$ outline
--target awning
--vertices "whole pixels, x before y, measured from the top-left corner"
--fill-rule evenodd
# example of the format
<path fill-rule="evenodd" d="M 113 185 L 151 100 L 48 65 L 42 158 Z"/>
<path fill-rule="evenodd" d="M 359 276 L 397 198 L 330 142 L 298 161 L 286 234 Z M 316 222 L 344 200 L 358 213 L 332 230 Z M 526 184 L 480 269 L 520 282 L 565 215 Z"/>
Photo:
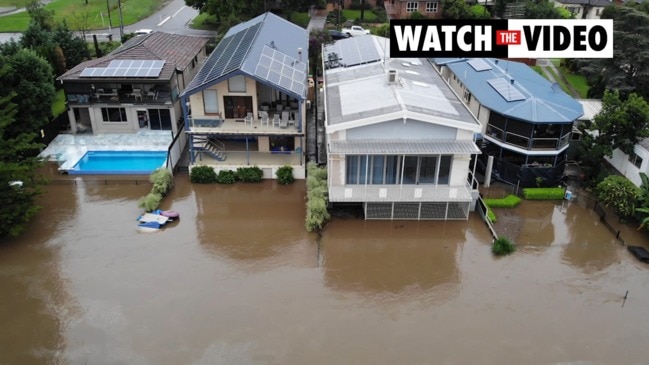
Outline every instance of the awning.
<path fill-rule="evenodd" d="M 418 155 L 441 154 L 461 155 L 478 154 L 482 153 L 473 141 L 469 140 L 345 140 L 343 141 L 331 141 L 329 144 L 329 152 L 336 154 L 349 154 L 386 155 L 403 154 Z"/>

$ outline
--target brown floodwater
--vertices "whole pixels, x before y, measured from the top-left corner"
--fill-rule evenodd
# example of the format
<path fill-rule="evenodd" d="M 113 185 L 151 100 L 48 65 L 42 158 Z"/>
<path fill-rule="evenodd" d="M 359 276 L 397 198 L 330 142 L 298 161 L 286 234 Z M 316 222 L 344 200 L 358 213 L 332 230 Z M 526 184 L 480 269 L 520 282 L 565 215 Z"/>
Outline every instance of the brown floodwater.
<path fill-rule="evenodd" d="M 250 185 L 193 185 L 181 174 L 172 193 L 164 200 L 162 208 L 180 211 L 181 219 L 159 233 L 136 232 L 137 200 L 151 189 L 147 183 L 81 181 L 50 184 L 40 201 L 43 208 L 23 236 L 0 244 L 0 364 L 567 364 L 647 364 L 649 328 L 644 321 L 649 310 L 649 266 L 634 260 L 584 203 L 526 202 L 514 210 L 497 210 L 501 226 L 520 245 L 516 253 L 506 258 L 493 258 L 489 251 L 490 235 L 476 214 L 467 222 L 402 222 L 332 219 L 321 236 L 304 232 L 304 181 L 283 187 L 271 181 Z M 648 248 L 646 235 L 631 228 L 624 231 L 625 238 Z"/>

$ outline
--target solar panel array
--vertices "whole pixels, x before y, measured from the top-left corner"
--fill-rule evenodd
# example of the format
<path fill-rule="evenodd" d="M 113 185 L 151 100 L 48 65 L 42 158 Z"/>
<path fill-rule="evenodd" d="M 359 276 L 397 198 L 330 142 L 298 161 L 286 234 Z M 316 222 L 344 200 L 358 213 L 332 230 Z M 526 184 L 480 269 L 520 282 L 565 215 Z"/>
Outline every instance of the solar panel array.
<path fill-rule="evenodd" d="M 492 68 L 484 59 L 476 58 L 477 59 L 472 59 L 466 62 L 474 69 L 474 70 L 479 72 L 482 71 L 491 70 Z"/>
<path fill-rule="evenodd" d="M 195 85 L 201 85 L 205 83 L 209 80 L 214 80 L 224 75 L 241 68 L 241 67 L 257 33 L 260 28 L 262 23 L 257 23 L 252 26 L 234 34 L 222 40 L 206 61 L 201 70 L 192 82 Z"/>
<path fill-rule="evenodd" d="M 339 40 L 332 44 L 325 47 L 325 54 L 328 56 L 334 54 L 338 56 L 338 66 L 330 67 L 333 68 L 340 66 L 345 67 L 349 67 L 357 65 L 378 62 L 382 59 L 381 58 L 375 45 L 372 37 L 364 36 L 359 37 L 355 37 Z"/>
<path fill-rule="evenodd" d="M 165 63 L 163 60 L 114 60 L 106 67 L 93 67 L 85 68 L 80 75 L 80 77 L 97 77 L 120 78 L 141 78 L 158 77 L 160 74 Z"/>
<path fill-rule="evenodd" d="M 491 87 L 492 87 L 508 102 L 521 100 L 525 100 L 526 98 L 513 84 L 510 80 L 503 78 L 498 78 L 494 79 L 487 80 L 487 81 Z"/>
<path fill-rule="evenodd" d="M 255 70 L 255 74 L 261 78 L 292 92 L 302 96 L 305 95 L 307 66 L 305 62 L 301 62 L 278 51 L 265 45 L 263 49 L 259 62 Z"/>

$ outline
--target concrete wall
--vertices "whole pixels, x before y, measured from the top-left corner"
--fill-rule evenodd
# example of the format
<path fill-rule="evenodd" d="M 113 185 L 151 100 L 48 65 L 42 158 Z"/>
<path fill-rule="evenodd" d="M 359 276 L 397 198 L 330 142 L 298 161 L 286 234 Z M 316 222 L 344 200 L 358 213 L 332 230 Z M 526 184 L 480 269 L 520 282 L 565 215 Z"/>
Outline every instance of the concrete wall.
<path fill-rule="evenodd" d="M 262 168 L 263 174 L 263 179 L 276 179 L 276 171 L 283 166 L 269 165 L 260 165 L 256 167 Z M 293 175 L 295 179 L 306 179 L 306 165 L 301 166 L 293 166 Z M 222 170 L 235 170 L 239 167 L 251 167 L 246 165 L 238 166 L 221 166 L 207 165 L 214 169 L 217 174 Z M 190 172 L 194 167 L 203 166 L 199 164 L 189 165 Z"/>

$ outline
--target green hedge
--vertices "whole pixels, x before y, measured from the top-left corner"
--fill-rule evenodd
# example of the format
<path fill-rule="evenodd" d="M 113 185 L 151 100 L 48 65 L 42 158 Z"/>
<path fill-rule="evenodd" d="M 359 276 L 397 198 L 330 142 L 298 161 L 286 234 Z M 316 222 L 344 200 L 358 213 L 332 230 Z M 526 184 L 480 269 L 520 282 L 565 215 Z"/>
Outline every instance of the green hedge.
<path fill-rule="evenodd" d="M 520 198 L 514 195 L 509 195 L 504 198 L 498 199 L 484 199 L 485 204 L 489 207 L 496 208 L 513 208 L 520 204 L 521 200 Z"/>
<path fill-rule="evenodd" d="M 191 183 L 200 183 L 205 184 L 210 183 L 214 183 L 217 181 L 217 177 L 216 173 L 212 167 L 208 166 L 196 166 L 191 169 L 190 178 Z"/>
<path fill-rule="evenodd" d="M 238 180 L 247 183 L 257 183 L 262 181 L 263 175 L 263 170 L 256 166 L 251 167 L 241 167 L 237 169 L 236 174 Z"/>
<path fill-rule="evenodd" d="M 523 194 L 525 199 L 532 200 L 560 200 L 564 199 L 565 189 L 561 187 L 554 188 L 527 188 L 523 189 Z"/>
<path fill-rule="evenodd" d="M 294 182 L 293 169 L 291 166 L 283 166 L 279 168 L 278 168 L 276 172 L 277 179 L 279 183 L 280 184 L 284 185 L 288 184 L 292 184 Z"/>
<path fill-rule="evenodd" d="M 309 162 L 307 166 L 307 196 L 306 213 L 305 226 L 308 231 L 321 230 L 324 226 L 330 215 L 327 209 L 328 204 L 327 187 L 327 176 L 326 169 L 318 167 L 313 162 Z"/>
<path fill-rule="evenodd" d="M 487 209 L 487 217 L 492 223 L 496 223 L 497 221 L 496 215 L 495 214 L 492 209 L 488 208 Z"/>
<path fill-rule="evenodd" d="M 216 178 L 216 182 L 220 184 L 232 184 L 236 182 L 237 178 L 236 174 L 234 171 L 230 170 L 220 170 Z"/>

